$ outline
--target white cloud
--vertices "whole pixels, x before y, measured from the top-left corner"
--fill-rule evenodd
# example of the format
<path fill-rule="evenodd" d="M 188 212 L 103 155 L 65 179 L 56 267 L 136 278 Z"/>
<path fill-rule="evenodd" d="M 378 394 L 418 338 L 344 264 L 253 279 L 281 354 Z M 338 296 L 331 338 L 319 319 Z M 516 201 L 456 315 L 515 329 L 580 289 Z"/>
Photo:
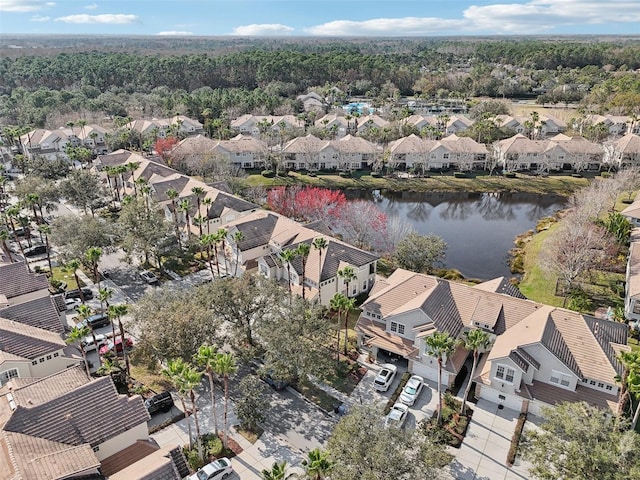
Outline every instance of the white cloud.
<path fill-rule="evenodd" d="M 13 12 L 31 12 L 41 10 L 56 5 L 52 2 L 43 1 L 39 0 L 0 0 L 0 11 Z"/>
<path fill-rule="evenodd" d="M 307 32 L 313 35 L 336 36 L 394 36 L 427 35 L 453 31 L 465 26 L 466 22 L 459 20 L 432 18 L 407 17 L 403 18 L 384 18 L 361 21 L 355 21 L 339 20 L 308 28 Z"/>
<path fill-rule="evenodd" d="M 79 14 L 75 15 L 71 15 L 63 17 L 59 17 L 54 20 L 57 22 L 76 24 L 107 24 L 120 25 L 136 23 L 138 20 L 138 16 L 134 15 L 120 14 L 104 14 L 98 15 Z"/>
<path fill-rule="evenodd" d="M 95 3 L 92 4 L 88 5 L 87 4 L 84 8 L 84 9 L 89 10 L 94 10 L 98 8 L 98 5 Z"/>
<path fill-rule="evenodd" d="M 47 16 L 34 15 L 30 20 L 30 21 L 35 22 L 45 22 L 49 21 L 51 17 Z"/>
<path fill-rule="evenodd" d="M 162 31 L 164 32 L 159 32 L 155 35 L 166 36 L 186 36 L 193 35 L 193 32 L 185 31 Z"/>
<path fill-rule="evenodd" d="M 294 28 L 286 25 L 278 24 L 251 24 L 249 25 L 239 26 L 233 30 L 232 34 L 242 36 L 271 36 L 286 35 L 293 32 Z"/>
<path fill-rule="evenodd" d="M 511 0 L 511 3 L 500 4 L 496 3 L 482 6 L 472 5 L 461 12 L 461 18 L 414 17 L 390 18 L 381 18 L 362 21 L 338 20 L 310 27 L 305 30 L 308 34 L 323 36 L 408 36 L 441 34 L 472 33 L 498 34 L 502 33 L 513 34 L 519 33 L 524 34 L 552 32 L 557 26 L 616 23 L 640 23 L 640 0 L 531 0 L 525 1 Z"/>

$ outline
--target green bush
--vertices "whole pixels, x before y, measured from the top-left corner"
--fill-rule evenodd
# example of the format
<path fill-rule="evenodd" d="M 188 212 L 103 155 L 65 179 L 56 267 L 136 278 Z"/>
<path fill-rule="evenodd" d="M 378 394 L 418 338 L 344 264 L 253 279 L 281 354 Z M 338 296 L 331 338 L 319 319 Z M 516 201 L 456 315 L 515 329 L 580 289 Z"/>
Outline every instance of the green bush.
<path fill-rule="evenodd" d="M 504 175 L 505 178 L 516 178 L 516 176 L 517 176 L 515 172 L 505 172 Z"/>
<path fill-rule="evenodd" d="M 351 177 L 351 173 L 349 172 L 340 172 L 339 175 L 342 178 L 349 178 Z"/>
<path fill-rule="evenodd" d="M 276 175 L 275 174 L 272 170 L 263 170 L 261 173 L 262 176 L 268 178 L 272 178 Z"/>
<path fill-rule="evenodd" d="M 308 175 L 310 177 L 317 177 L 317 176 L 316 172 L 309 172 Z"/>
<path fill-rule="evenodd" d="M 203 446 L 205 457 L 218 457 L 223 449 L 223 444 L 222 440 L 218 437 L 212 434 L 208 434 L 203 436 Z"/>
<path fill-rule="evenodd" d="M 464 172 L 454 172 L 454 177 L 457 178 L 468 178 L 468 175 Z"/>
<path fill-rule="evenodd" d="M 507 465 L 512 466 L 515 461 L 519 444 L 527 416 L 526 412 L 520 413 L 512 439 L 507 458 Z"/>
<path fill-rule="evenodd" d="M 611 173 L 607 171 L 603 171 L 605 172 L 600 172 L 600 176 L 603 178 L 609 178 L 611 177 Z"/>
<path fill-rule="evenodd" d="M 397 401 L 403 389 L 411 376 L 411 372 L 405 372 L 402 376 L 399 385 L 391 396 L 384 409 L 384 415 L 387 415 L 391 409 L 391 408 Z"/>
<path fill-rule="evenodd" d="M 381 178 L 382 176 L 383 175 L 379 172 L 371 172 L 371 177 L 376 178 Z"/>

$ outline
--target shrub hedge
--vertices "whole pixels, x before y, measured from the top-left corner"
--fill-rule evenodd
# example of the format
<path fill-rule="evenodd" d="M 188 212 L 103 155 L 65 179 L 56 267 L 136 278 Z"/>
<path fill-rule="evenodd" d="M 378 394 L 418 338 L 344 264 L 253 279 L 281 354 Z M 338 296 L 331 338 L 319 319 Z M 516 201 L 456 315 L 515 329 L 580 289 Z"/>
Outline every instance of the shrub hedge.
<path fill-rule="evenodd" d="M 519 444 L 527 416 L 526 412 L 520 413 L 512 439 L 507 458 L 507 465 L 511 466 L 514 464 Z"/>
<path fill-rule="evenodd" d="M 384 415 L 387 415 L 391 409 L 391 408 L 397 401 L 403 389 L 411 376 L 411 372 L 405 372 L 402 376 L 399 384 L 389 399 L 384 409 Z"/>
<path fill-rule="evenodd" d="M 261 173 L 262 176 L 268 178 L 272 178 L 276 175 L 275 174 L 272 170 L 263 170 Z"/>

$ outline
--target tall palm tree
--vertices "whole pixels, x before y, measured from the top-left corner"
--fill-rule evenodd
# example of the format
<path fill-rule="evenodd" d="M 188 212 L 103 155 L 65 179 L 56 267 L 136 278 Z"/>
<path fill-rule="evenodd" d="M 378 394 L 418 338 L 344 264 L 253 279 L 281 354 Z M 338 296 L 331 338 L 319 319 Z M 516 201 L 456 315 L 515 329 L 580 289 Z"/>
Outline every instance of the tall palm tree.
<path fill-rule="evenodd" d="M 619 398 L 617 410 L 618 415 L 623 415 L 626 407 L 626 405 L 630 398 L 630 394 L 628 390 L 628 385 L 627 381 L 630 372 L 635 369 L 640 367 L 640 351 L 632 351 L 628 352 L 622 352 L 617 356 L 617 360 L 623 365 L 623 371 L 622 375 L 616 375 L 615 380 L 621 385 L 619 394 Z"/>
<path fill-rule="evenodd" d="M 78 343 L 84 361 L 86 373 L 90 378 L 90 371 L 86 352 L 84 347 L 83 340 L 88 336 L 90 332 L 88 327 L 84 326 L 75 326 L 68 335 L 66 339 L 66 343 L 71 344 Z"/>
<path fill-rule="evenodd" d="M 225 274 L 229 275 L 229 268 L 227 264 L 226 243 L 226 239 L 228 231 L 224 228 L 219 228 L 217 232 L 218 237 L 221 244 L 221 247 L 223 255 L 225 270 Z"/>
<path fill-rule="evenodd" d="M 342 301 L 342 306 L 344 313 L 344 321 L 345 337 L 344 352 L 345 358 L 348 354 L 348 342 L 349 338 L 348 333 L 348 326 L 349 314 L 355 306 L 355 298 L 344 297 Z"/>
<path fill-rule="evenodd" d="M 291 271 L 291 263 L 297 255 L 294 249 L 283 249 L 279 254 L 281 261 L 286 265 L 288 277 L 288 285 L 289 299 L 289 303 L 291 303 L 292 299 Z"/>
<path fill-rule="evenodd" d="M 218 436 L 218 427 L 216 413 L 216 401 L 214 385 L 215 366 L 217 361 L 218 356 L 217 347 L 212 345 L 205 345 L 200 346 L 194 358 L 197 365 L 203 368 L 203 372 L 207 375 L 209 381 L 212 410 L 212 415 L 215 436 Z"/>
<path fill-rule="evenodd" d="M 347 266 L 337 272 L 338 276 L 342 278 L 345 284 L 346 288 L 346 296 L 348 297 L 350 296 L 349 285 L 357 276 L 353 267 Z"/>
<path fill-rule="evenodd" d="M 190 212 L 193 207 L 189 199 L 181 199 L 178 204 L 178 210 L 185 215 L 185 220 L 187 231 L 187 238 L 190 238 L 191 232 L 190 225 L 191 227 Z"/>
<path fill-rule="evenodd" d="M 473 362 L 469 380 L 464 393 L 460 414 L 464 415 L 466 411 L 466 403 L 477 366 L 479 354 L 487 349 L 490 344 L 491 339 L 488 333 L 479 329 L 476 329 L 464 332 L 460 343 L 467 351 L 471 351 L 473 354 Z"/>
<path fill-rule="evenodd" d="M 305 471 L 305 475 L 308 480 L 324 480 L 331 471 L 333 467 L 333 462 L 329 458 L 329 453 L 316 448 L 308 452 L 307 459 L 302 460 L 302 465 Z"/>
<path fill-rule="evenodd" d="M 119 314 L 117 307 L 117 305 L 107 305 L 107 314 L 109 318 L 111 326 L 112 333 L 112 337 L 115 343 L 116 339 L 115 320 L 118 318 Z M 124 337 L 121 337 L 121 345 L 125 345 Z M 120 356 L 116 348 L 115 352 L 117 359 Z M 123 352 L 126 349 L 122 348 Z"/>
<path fill-rule="evenodd" d="M 224 407 L 223 428 L 224 436 L 223 443 L 226 448 L 228 445 L 228 432 L 227 428 L 228 414 L 228 408 L 229 396 L 228 391 L 229 377 L 236 372 L 237 368 L 235 359 L 231 353 L 220 353 L 217 357 L 215 364 L 214 371 L 222 377 L 224 385 L 224 394 L 225 400 Z"/>
<path fill-rule="evenodd" d="M 114 293 L 114 289 L 104 288 L 99 288 L 98 293 L 98 298 L 100 302 L 101 306 L 101 311 L 104 312 L 104 311 L 109 309 L 109 299 L 111 299 Z M 106 303 L 106 308 L 105 306 Z"/>
<path fill-rule="evenodd" d="M 636 397 L 637 405 L 634 414 L 630 430 L 633 432 L 635 432 L 638 421 L 640 418 L 640 365 L 636 365 L 634 369 L 629 372 L 627 379 L 627 386 L 629 391 Z"/>
<path fill-rule="evenodd" d="M 337 312 L 337 341 L 336 352 L 339 359 L 340 343 L 341 314 L 344 305 L 347 298 L 341 293 L 337 293 L 330 299 L 330 309 Z"/>
<path fill-rule="evenodd" d="M 91 268 L 94 277 L 94 281 L 100 289 L 100 279 L 98 271 L 98 265 L 103 252 L 100 247 L 89 247 L 85 253 L 85 259 Z"/>
<path fill-rule="evenodd" d="M 65 269 L 72 272 L 80 295 L 81 302 L 84 304 L 86 299 L 85 300 L 84 294 L 82 290 L 80 280 L 78 276 L 77 271 L 80 267 L 81 263 L 79 259 L 72 259 L 65 265 Z"/>
<path fill-rule="evenodd" d="M 2 246 L 2 248 L 8 257 L 10 263 L 13 263 L 13 259 L 10 248 L 9 247 L 7 242 L 9 238 L 9 233 L 6 229 L 2 229 L 1 231 L 0 229 L 0 243 Z"/>
<path fill-rule="evenodd" d="M 200 211 L 201 203 L 202 198 L 206 192 L 204 188 L 202 187 L 194 187 L 190 190 L 196 197 L 197 210 L 197 214 L 200 215 Z M 199 226 L 199 234 L 202 235 L 202 221 Z"/>
<path fill-rule="evenodd" d="M 26 195 L 25 202 L 26 206 L 32 209 L 34 216 L 34 222 L 38 223 L 45 220 L 38 217 L 38 208 L 40 204 L 40 196 L 36 193 L 31 193 Z"/>
<path fill-rule="evenodd" d="M 125 344 L 125 330 L 122 323 L 122 317 L 128 313 L 129 308 L 127 304 L 119 304 L 115 305 L 111 305 L 109 309 L 113 309 L 116 318 L 118 322 L 118 329 L 120 338 L 123 345 Z M 126 367 L 127 375 L 130 375 L 130 367 L 127 349 L 122 349 Z"/>
<path fill-rule="evenodd" d="M 301 257 L 302 265 L 302 298 L 304 299 L 306 298 L 305 291 L 306 291 L 305 287 L 305 283 L 306 263 L 311 249 L 311 245 L 307 243 L 300 243 L 297 247 L 295 251 L 297 256 Z"/>
<path fill-rule="evenodd" d="M 437 358 L 438 370 L 438 407 L 437 424 L 440 425 L 442 416 L 442 386 L 441 382 L 443 358 L 449 355 L 454 351 L 455 345 L 455 341 L 447 332 L 435 332 L 435 333 L 425 338 L 426 345 L 428 354 Z"/>
<path fill-rule="evenodd" d="M 215 277 L 213 266 L 211 251 L 212 246 L 216 244 L 216 236 L 213 234 L 203 234 L 200 238 L 200 245 L 205 248 L 207 255 L 207 259 L 212 276 Z"/>
<path fill-rule="evenodd" d="M 270 470 L 264 468 L 261 472 L 261 480 L 287 480 L 295 478 L 295 474 L 287 474 L 286 470 L 287 468 L 287 462 L 285 461 L 279 462 L 275 461 Z"/>
<path fill-rule="evenodd" d="M 328 241 L 323 237 L 318 237 L 313 240 L 312 244 L 314 249 L 318 250 L 318 303 L 322 304 L 321 296 L 322 266 L 322 252 L 328 248 Z"/>
<path fill-rule="evenodd" d="M 41 235 L 44 235 L 44 239 L 46 248 L 47 259 L 49 270 L 49 272 L 52 272 L 51 253 L 50 249 L 49 236 L 50 232 L 51 234 L 51 229 L 49 225 L 45 224 L 38 225 L 38 229 Z"/>
<path fill-rule="evenodd" d="M 17 242 L 21 253 L 24 259 L 24 248 L 22 243 L 18 237 L 16 228 L 15 223 L 20 215 L 20 206 L 14 205 L 10 207 L 5 209 L 5 217 L 7 224 L 10 228 L 12 232 L 14 238 Z M 28 268 L 28 262 L 27 266 Z"/>
<path fill-rule="evenodd" d="M 170 187 L 166 192 L 167 197 L 171 200 L 171 209 L 174 222 L 174 227 L 176 236 L 178 243 L 179 248 L 182 249 L 178 215 L 178 209 L 176 200 L 179 195 L 178 191 Z"/>
<path fill-rule="evenodd" d="M 178 393 L 178 396 L 181 402 L 183 411 L 187 420 L 189 443 L 189 448 L 193 449 L 193 438 L 190 417 L 186 405 L 185 398 L 189 392 L 185 388 L 182 377 L 183 372 L 188 366 L 182 359 L 178 358 L 178 359 L 169 360 L 166 368 L 163 369 L 162 373 L 176 389 Z"/>
<path fill-rule="evenodd" d="M 30 230 L 31 222 L 28 216 L 18 216 L 17 219 L 19 224 L 22 228 L 25 233 L 25 235 L 27 242 L 28 246 L 30 247 L 32 246 L 31 237 L 31 228 Z"/>
<path fill-rule="evenodd" d="M 86 326 L 90 331 L 93 340 L 93 344 L 97 346 L 97 340 L 96 336 L 95 331 L 90 323 L 89 324 L 88 318 L 92 316 L 95 312 L 87 305 L 80 305 L 77 309 L 78 317 L 83 320 L 87 320 L 86 322 Z M 101 359 L 99 354 L 98 357 L 99 365 L 101 365 Z"/>
<path fill-rule="evenodd" d="M 240 247 L 239 244 L 246 239 L 242 231 L 238 230 L 234 233 L 233 238 L 234 242 L 236 246 L 236 254 L 235 263 L 234 276 L 237 276 L 237 272 L 239 264 Z"/>
<path fill-rule="evenodd" d="M 207 197 L 202 200 L 202 206 L 203 204 L 206 208 L 206 213 L 204 217 L 206 218 L 207 234 L 211 234 L 210 230 L 209 213 L 209 209 L 213 202 L 213 200 L 211 197 Z"/>
<path fill-rule="evenodd" d="M 125 166 L 125 173 L 126 171 L 130 172 L 131 182 L 133 186 L 134 190 L 134 196 L 137 195 L 135 181 L 133 177 L 134 172 L 139 168 L 140 164 L 140 162 L 129 162 L 123 166 Z"/>

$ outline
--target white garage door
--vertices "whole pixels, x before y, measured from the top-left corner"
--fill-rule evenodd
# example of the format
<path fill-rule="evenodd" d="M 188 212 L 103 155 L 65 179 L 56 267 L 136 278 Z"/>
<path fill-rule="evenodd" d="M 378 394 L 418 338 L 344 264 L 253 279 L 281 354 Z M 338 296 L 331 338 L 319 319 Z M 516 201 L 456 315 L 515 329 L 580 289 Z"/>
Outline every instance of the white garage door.
<path fill-rule="evenodd" d="M 513 395 L 506 394 L 502 392 L 498 391 L 486 386 L 482 386 L 480 393 L 480 397 L 498 405 L 503 403 L 504 407 L 519 411 L 521 411 L 523 399 L 520 397 Z"/>
<path fill-rule="evenodd" d="M 437 382 L 438 378 L 438 373 L 437 368 L 431 368 L 431 366 L 416 362 L 414 362 L 411 370 L 413 374 L 414 373 L 434 382 Z M 442 374 L 442 384 L 446 386 L 449 380 L 449 373 L 443 369 Z"/>

